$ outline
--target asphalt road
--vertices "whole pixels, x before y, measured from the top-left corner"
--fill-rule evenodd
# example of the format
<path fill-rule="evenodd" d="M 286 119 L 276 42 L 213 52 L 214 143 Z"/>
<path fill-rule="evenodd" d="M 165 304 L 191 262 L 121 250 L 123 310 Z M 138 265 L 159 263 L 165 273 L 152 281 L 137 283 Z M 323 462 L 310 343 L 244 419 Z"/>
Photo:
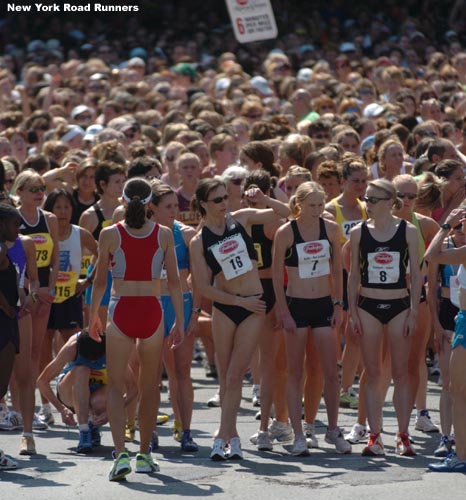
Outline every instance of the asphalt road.
<path fill-rule="evenodd" d="M 384 413 L 384 440 L 387 456 L 373 459 L 359 456 L 364 445 L 354 445 L 352 455 L 338 456 L 333 447 L 324 443 L 325 425 L 325 408 L 321 406 L 316 424 L 321 449 L 311 451 L 310 457 L 293 457 L 288 454 L 288 445 L 275 445 L 273 452 L 260 452 L 249 442 L 249 438 L 259 427 L 254 417 L 256 412 L 251 403 L 251 386 L 245 383 L 239 421 L 239 427 L 245 459 L 239 462 L 212 462 L 209 458 L 212 436 L 219 423 L 220 409 L 206 407 L 206 402 L 216 391 L 215 381 L 206 378 L 199 362 L 192 365 L 195 387 L 195 408 L 193 420 L 193 435 L 200 448 L 197 454 L 183 454 L 171 435 L 172 420 L 159 428 L 160 448 L 155 455 L 160 465 L 160 473 L 149 475 L 132 473 L 124 483 L 110 483 L 107 476 L 111 466 L 111 438 L 108 426 L 103 429 L 102 444 L 92 455 L 80 456 L 74 451 L 79 436 L 76 428 L 66 428 L 60 421 L 60 416 L 55 414 L 57 423 L 48 430 L 36 433 L 35 438 L 38 455 L 30 458 L 18 456 L 21 432 L 0 432 L 0 447 L 19 461 L 18 470 L 0 472 L 0 500 L 32 499 L 36 500 L 75 499 L 122 500 L 137 494 L 137 498 L 142 500 L 156 494 L 171 498 L 188 497 L 192 498 L 265 499 L 269 500 L 304 497 L 322 500 L 365 499 L 392 500 L 399 497 L 407 500 L 428 499 L 466 500 L 466 474 L 439 474 L 427 472 L 426 465 L 433 460 L 432 454 L 439 440 L 439 434 L 428 435 L 414 430 L 414 411 L 410 430 L 418 453 L 416 457 L 399 457 L 394 454 L 394 443 L 396 428 L 395 416 L 391 402 L 386 403 Z M 438 423 L 438 404 L 440 388 L 430 381 L 428 400 L 433 420 Z M 340 415 L 340 425 L 349 431 L 356 418 L 356 410 L 342 409 Z M 162 411 L 172 415 L 166 394 L 162 394 Z M 137 450 L 137 442 L 127 445 L 133 457 Z"/>

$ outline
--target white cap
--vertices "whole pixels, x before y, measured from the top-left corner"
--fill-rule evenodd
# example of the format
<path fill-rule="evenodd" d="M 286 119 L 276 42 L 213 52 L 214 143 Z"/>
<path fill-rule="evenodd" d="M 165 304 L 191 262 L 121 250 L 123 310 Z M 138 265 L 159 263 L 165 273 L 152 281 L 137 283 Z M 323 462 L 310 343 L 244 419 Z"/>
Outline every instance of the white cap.
<path fill-rule="evenodd" d="M 378 103 L 370 103 L 364 108 L 363 112 L 363 116 L 367 118 L 376 117 L 380 116 L 385 110 L 383 106 Z"/>
<path fill-rule="evenodd" d="M 296 77 L 298 81 L 305 82 L 310 82 L 312 78 L 313 74 L 313 70 L 309 68 L 301 68 L 298 72 Z"/>
<path fill-rule="evenodd" d="M 259 92 L 264 95 L 271 95 L 274 93 L 269 84 L 269 83 L 264 77 L 260 76 L 254 76 L 250 81 L 250 83 L 253 89 Z"/>
<path fill-rule="evenodd" d="M 71 112 L 71 118 L 74 119 L 79 115 L 87 111 L 93 115 L 94 115 L 94 110 L 91 108 L 85 105 L 79 105 L 75 107 L 74 107 Z"/>
<path fill-rule="evenodd" d="M 83 136 L 83 140 L 89 142 L 93 142 L 96 135 L 104 129 L 103 125 L 97 124 L 92 124 L 86 128 L 86 133 L 84 137 Z"/>

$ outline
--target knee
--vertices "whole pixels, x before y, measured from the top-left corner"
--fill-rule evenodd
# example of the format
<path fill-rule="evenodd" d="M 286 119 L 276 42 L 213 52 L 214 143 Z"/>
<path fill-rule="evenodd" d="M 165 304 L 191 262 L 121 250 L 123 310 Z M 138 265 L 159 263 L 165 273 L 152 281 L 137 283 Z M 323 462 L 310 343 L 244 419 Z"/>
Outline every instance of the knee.
<path fill-rule="evenodd" d="M 226 374 L 225 383 L 226 387 L 229 389 L 237 389 L 238 387 L 242 387 L 243 378 L 243 374 L 241 373 L 236 372 L 232 371 L 230 371 Z"/>
<path fill-rule="evenodd" d="M 288 382 L 292 382 L 294 384 L 298 384 L 301 382 L 303 375 L 303 371 L 302 367 L 290 367 L 290 365 L 287 369 L 287 378 Z"/>

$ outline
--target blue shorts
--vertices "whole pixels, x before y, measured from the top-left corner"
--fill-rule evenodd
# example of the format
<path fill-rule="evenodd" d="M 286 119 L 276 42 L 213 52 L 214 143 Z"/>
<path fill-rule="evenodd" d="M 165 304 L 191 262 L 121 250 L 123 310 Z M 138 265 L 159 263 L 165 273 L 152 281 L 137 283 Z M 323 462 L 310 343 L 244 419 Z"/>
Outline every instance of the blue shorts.
<path fill-rule="evenodd" d="M 164 337 L 168 336 L 174 324 L 175 320 L 175 312 L 172 301 L 170 295 L 162 295 L 160 298 L 162 306 L 164 319 Z M 192 311 L 193 301 L 191 292 L 187 292 L 183 294 L 184 318 L 184 330 L 186 331 L 191 317 Z"/>
<path fill-rule="evenodd" d="M 112 285 L 112 278 L 111 271 L 108 271 L 107 278 L 107 285 L 100 306 L 108 306 L 110 301 L 110 297 Z M 90 306 L 91 300 L 92 286 L 89 286 L 85 291 L 85 304 Z M 90 265 L 87 272 L 87 276 L 89 276 L 94 266 Z"/>
<path fill-rule="evenodd" d="M 466 349 L 466 310 L 460 310 L 456 318 L 455 325 L 454 334 L 452 340 L 452 350 L 459 346 L 461 346 Z"/>

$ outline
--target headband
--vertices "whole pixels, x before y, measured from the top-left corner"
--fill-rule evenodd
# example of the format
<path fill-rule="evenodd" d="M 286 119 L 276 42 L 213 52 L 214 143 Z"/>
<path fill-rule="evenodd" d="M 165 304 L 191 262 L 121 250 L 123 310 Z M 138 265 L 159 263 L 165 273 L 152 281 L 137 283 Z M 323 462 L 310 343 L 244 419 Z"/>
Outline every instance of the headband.
<path fill-rule="evenodd" d="M 139 201 L 144 205 L 148 204 L 151 201 L 152 197 L 152 193 L 151 193 L 144 199 L 137 200 Z M 134 200 L 132 198 L 131 200 L 123 190 L 123 194 L 122 196 L 124 200 L 128 203 L 129 203 Z"/>

